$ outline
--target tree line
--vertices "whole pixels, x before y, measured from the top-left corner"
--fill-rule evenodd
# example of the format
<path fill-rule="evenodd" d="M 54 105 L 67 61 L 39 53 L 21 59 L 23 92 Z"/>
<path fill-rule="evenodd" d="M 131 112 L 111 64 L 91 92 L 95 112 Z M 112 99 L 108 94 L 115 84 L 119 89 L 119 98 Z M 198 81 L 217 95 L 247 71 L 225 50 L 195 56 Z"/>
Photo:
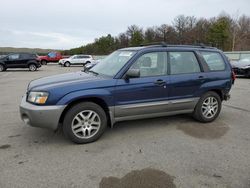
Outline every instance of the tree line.
<path fill-rule="evenodd" d="M 231 16 L 225 13 L 219 14 L 219 16 L 207 19 L 205 18 L 197 18 L 193 16 L 188 16 L 180 15 L 174 18 L 171 24 L 163 24 L 159 26 L 155 26 L 144 29 L 140 26 L 134 25 L 129 26 L 125 32 L 121 33 L 117 36 L 108 35 L 95 39 L 95 41 L 86 45 L 68 50 L 63 51 L 64 55 L 80 54 L 106 55 L 120 48 L 138 46 L 142 44 L 158 42 L 164 41 L 168 44 L 204 44 L 210 46 L 216 47 L 224 51 L 241 51 L 250 50 L 250 17 L 245 15 L 237 16 Z"/>

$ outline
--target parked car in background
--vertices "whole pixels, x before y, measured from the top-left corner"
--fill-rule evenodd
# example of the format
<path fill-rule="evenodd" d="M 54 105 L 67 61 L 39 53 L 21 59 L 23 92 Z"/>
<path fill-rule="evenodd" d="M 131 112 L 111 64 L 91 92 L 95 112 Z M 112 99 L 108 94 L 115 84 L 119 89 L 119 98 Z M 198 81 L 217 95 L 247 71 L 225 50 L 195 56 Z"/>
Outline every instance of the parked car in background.
<path fill-rule="evenodd" d="M 40 60 L 36 54 L 26 53 L 15 53 L 5 56 L 1 57 L 0 60 L 0 71 L 5 71 L 10 68 L 29 68 L 30 71 L 36 71 L 37 69 L 37 68 L 41 67 L 41 65 Z"/>
<path fill-rule="evenodd" d="M 230 61 L 239 61 L 243 59 L 250 59 L 250 51 L 232 51 L 230 52 L 224 52 L 224 54 L 228 57 Z"/>
<path fill-rule="evenodd" d="M 114 52 L 88 71 L 70 73 L 37 79 L 30 82 L 26 92 L 22 99 L 20 110 L 21 117 L 25 123 L 35 127 L 49 128 L 55 130 L 61 125 L 66 136 L 74 142 L 79 143 L 88 143 L 97 140 L 104 132 L 108 124 L 112 127 L 115 122 L 145 118 L 187 113 L 190 114 L 197 120 L 204 123 L 214 121 L 220 113 L 223 100 L 227 100 L 231 97 L 229 93 L 235 78 L 229 61 L 221 51 L 215 48 L 200 46 L 174 45 L 167 45 L 164 42 L 160 45 L 154 45 L 121 49 Z"/>
<path fill-rule="evenodd" d="M 250 51 L 234 51 L 232 52 L 224 52 L 224 53 L 228 58 L 229 59 L 233 69 L 236 75 L 240 75 L 248 77 L 250 77 Z"/>
<path fill-rule="evenodd" d="M 68 58 L 61 59 L 59 62 L 59 64 L 63 66 L 68 67 L 72 65 L 81 65 L 85 66 L 87 64 L 94 62 L 94 60 L 92 56 L 90 55 L 75 55 L 71 56 Z"/>
<path fill-rule="evenodd" d="M 39 58 L 41 62 L 42 65 L 45 65 L 49 62 L 57 62 L 62 59 L 66 57 L 64 56 L 62 56 L 60 52 L 49 52 L 51 53 L 47 53 L 49 54 L 45 56 L 39 56 Z"/>
<path fill-rule="evenodd" d="M 242 59 L 238 61 L 231 61 L 231 64 L 234 71 L 236 75 L 240 75 L 248 77 L 250 77 L 250 59 Z"/>

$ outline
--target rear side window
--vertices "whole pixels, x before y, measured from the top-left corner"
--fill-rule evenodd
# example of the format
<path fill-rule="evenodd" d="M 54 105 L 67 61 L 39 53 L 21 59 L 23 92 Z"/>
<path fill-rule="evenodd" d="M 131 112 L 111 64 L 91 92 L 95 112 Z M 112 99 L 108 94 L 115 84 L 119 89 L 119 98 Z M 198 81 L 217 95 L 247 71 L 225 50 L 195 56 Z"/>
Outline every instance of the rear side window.
<path fill-rule="evenodd" d="M 170 60 L 170 74 L 174 75 L 177 74 L 181 74 L 196 73 L 201 72 L 199 64 L 195 55 L 193 52 L 169 52 Z"/>
<path fill-rule="evenodd" d="M 85 55 L 80 58 L 91 58 L 89 56 Z"/>
<path fill-rule="evenodd" d="M 35 60 L 36 56 L 35 54 L 21 54 L 20 57 L 22 59 L 30 59 L 34 58 Z"/>
<path fill-rule="evenodd" d="M 220 71 L 225 69 L 225 65 L 224 61 L 222 57 L 219 53 L 215 52 L 201 52 L 201 56 L 202 55 L 210 70 L 211 71 Z"/>

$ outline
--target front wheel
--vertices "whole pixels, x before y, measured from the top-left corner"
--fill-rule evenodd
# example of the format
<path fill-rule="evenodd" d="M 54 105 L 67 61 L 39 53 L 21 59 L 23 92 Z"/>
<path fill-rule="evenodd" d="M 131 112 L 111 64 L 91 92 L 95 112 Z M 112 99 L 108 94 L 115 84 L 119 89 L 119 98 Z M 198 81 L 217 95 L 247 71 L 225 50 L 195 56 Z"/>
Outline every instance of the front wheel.
<path fill-rule="evenodd" d="M 81 103 L 76 105 L 71 108 L 66 114 L 63 123 L 63 131 L 66 137 L 68 137 L 71 141 L 79 144 L 83 144 L 93 142 L 100 138 L 101 136 L 104 132 L 107 126 L 107 119 L 105 111 L 98 105 L 94 103 L 90 102 L 83 102 Z"/>
<path fill-rule="evenodd" d="M 70 67 L 70 62 L 65 62 L 64 66 L 66 67 Z"/>
<path fill-rule="evenodd" d="M 193 113 L 193 117 L 197 120 L 201 122 L 211 122 L 215 120 L 218 116 L 221 110 L 221 100 L 220 96 L 216 93 L 212 91 L 206 93 L 202 96 L 197 104 Z"/>

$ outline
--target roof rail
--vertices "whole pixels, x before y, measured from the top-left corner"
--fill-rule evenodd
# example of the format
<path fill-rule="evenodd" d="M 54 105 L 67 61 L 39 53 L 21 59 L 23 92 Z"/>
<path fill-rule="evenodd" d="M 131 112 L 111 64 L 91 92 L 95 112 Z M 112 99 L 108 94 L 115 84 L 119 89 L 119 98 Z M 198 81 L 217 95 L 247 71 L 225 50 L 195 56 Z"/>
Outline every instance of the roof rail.
<path fill-rule="evenodd" d="M 143 43 L 139 46 L 160 46 L 167 47 L 168 46 L 167 43 L 162 41 L 163 42 L 155 42 L 147 43 Z"/>
<path fill-rule="evenodd" d="M 193 45 L 184 45 L 178 44 L 180 45 L 176 44 L 168 44 L 165 42 L 154 42 L 150 43 L 144 43 L 139 46 L 154 46 L 169 47 L 182 47 L 186 48 L 184 47 L 191 48 L 204 48 L 213 49 L 216 47 L 206 46 L 206 45 L 202 43 L 198 43 Z"/>

